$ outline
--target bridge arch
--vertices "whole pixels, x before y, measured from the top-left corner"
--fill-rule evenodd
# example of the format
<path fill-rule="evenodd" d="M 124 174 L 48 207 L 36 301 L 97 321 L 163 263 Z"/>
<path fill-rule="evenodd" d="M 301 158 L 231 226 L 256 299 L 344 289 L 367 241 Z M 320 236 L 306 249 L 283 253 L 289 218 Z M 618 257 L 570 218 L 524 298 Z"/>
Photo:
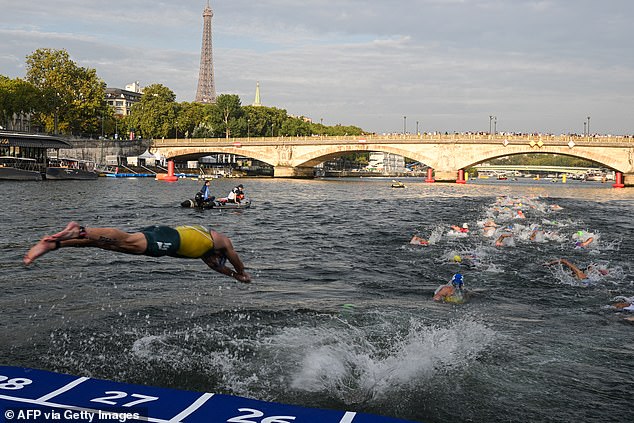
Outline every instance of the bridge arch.
<path fill-rule="evenodd" d="M 369 146 L 361 144 L 356 145 L 350 145 L 349 148 L 342 149 L 338 146 L 326 146 L 294 158 L 293 165 L 301 167 L 314 167 L 322 163 L 349 153 L 366 152 L 379 152 L 395 154 L 426 164 L 433 160 L 431 157 L 425 154 L 421 154 L 413 151 L 397 147 L 387 145 Z"/>
<path fill-rule="evenodd" d="M 618 168 L 613 166 L 614 158 L 608 155 L 596 151 L 576 150 L 569 148 L 567 150 L 559 148 L 542 148 L 538 149 L 530 148 L 516 150 L 512 152 L 498 149 L 487 151 L 481 151 L 479 156 L 463 162 L 459 161 L 456 163 L 462 170 L 485 162 L 503 157 L 532 154 L 544 154 L 557 155 L 577 158 L 591 161 L 611 170 L 620 171 Z"/>
<path fill-rule="evenodd" d="M 245 150 L 238 147 L 222 147 L 218 146 L 212 148 L 208 147 L 204 148 L 194 147 L 188 147 L 177 149 L 171 149 L 165 158 L 172 159 L 186 157 L 203 157 L 212 154 L 231 154 L 261 161 L 272 166 L 276 165 L 272 161 L 270 155 L 254 150 Z"/>

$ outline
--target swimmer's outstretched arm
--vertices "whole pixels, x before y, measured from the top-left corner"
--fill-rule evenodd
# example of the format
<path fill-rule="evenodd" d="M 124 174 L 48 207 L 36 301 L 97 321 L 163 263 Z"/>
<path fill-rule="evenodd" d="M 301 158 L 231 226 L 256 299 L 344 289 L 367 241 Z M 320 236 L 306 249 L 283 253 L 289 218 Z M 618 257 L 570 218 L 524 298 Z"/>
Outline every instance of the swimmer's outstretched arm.
<path fill-rule="evenodd" d="M 575 275 L 578 279 L 586 279 L 587 275 L 576 266 L 566 259 L 561 258 L 563 259 L 558 259 L 544 264 L 548 266 L 555 264 L 561 264 L 569 268 Z"/>
<path fill-rule="evenodd" d="M 212 238 L 214 242 L 214 250 L 225 256 L 233 266 L 236 271 L 232 270 L 226 266 L 219 266 L 219 256 L 215 255 L 204 257 L 203 260 L 209 267 L 218 272 L 234 278 L 241 282 L 247 283 L 251 282 L 251 276 L 245 272 L 244 264 L 242 262 L 234 248 L 229 238 L 224 235 L 214 231 L 211 231 Z"/>

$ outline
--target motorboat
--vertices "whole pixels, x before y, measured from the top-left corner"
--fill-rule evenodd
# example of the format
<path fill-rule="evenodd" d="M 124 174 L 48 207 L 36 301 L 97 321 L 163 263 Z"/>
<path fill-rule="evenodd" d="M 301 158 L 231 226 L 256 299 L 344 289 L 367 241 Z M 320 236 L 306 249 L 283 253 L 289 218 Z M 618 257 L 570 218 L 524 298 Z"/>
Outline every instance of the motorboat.
<path fill-rule="evenodd" d="M 205 201 L 197 195 L 196 198 L 187 200 L 181 202 L 181 207 L 186 208 L 209 209 L 228 209 L 232 210 L 239 209 L 246 209 L 250 208 L 252 203 L 250 199 L 244 199 L 238 203 L 234 203 L 230 202 L 225 198 L 216 199 L 213 196 L 211 200 Z"/>
<path fill-rule="evenodd" d="M 31 158 L 24 158 L 8 156 L 2 156 L 0 159 L 0 180 L 11 180 L 34 181 L 42 181 L 42 174 L 36 160 Z"/>
<path fill-rule="evenodd" d="M 47 180 L 91 180 L 99 178 L 95 168 L 95 163 L 91 161 L 67 158 L 51 158 L 47 167 L 45 176 Z"/>

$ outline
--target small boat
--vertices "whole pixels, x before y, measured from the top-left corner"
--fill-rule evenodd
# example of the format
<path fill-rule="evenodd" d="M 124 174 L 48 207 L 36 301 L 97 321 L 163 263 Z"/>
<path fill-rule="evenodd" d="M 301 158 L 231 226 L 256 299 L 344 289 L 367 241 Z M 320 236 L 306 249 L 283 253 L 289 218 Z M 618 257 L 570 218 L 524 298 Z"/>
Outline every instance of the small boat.
<path fill-rule="evenodd" d="M 252 203 L 250 199 L 245 199 L 238 203 L 232 203 L 228 202 L 226 198 L 220 199 L 214 199 L 210 201 L 197 201 L 197 199 L 192 199 L 186 200 L 181 203 L 181 207 L 186 208 L 209 209 L 226 209 L 230 210 L 241 209 L 246 209 L 250 208 Z"/>
<path fill-rule="evenodd" d="M 42 175 L 35 159 L 14 157 L 10 156 L 2 156 L 0 159 L 0 180 L 12 180 L 35 181 L 42 181 Z"/>
<path fill-rule="evenodd" d="M 406 188 L 406 185 L 399 181 L 392 181 L 391 187 L 394 188 Z"/>
<path fill-rule="evenodd" d="M 95 169 L 95 163 L 91 161 L 67 158 L 50 158 L 48 167 L 47 167 L 45 176 L 47 180 L 92 180 L 97 179 L 99 175 Z"/>

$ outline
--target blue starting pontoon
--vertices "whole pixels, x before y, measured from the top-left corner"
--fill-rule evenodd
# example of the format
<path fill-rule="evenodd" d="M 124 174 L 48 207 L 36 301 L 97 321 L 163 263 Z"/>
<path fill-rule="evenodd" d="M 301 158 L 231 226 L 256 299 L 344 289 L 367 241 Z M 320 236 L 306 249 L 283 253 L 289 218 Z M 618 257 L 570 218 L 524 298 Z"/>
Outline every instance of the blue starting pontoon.
<path fill-rule="evenodd" d="M 26 368 L 0 366 L 0 409 L 5 422 L 86 422 L 90 423 L 144 421 L 160 423 L 191 422 L 220 423 L 405 423 L 405 420 L 360 413 L 309 408 L 268 402 L 221 394 L 203 393 L 120 383 Z"/>

